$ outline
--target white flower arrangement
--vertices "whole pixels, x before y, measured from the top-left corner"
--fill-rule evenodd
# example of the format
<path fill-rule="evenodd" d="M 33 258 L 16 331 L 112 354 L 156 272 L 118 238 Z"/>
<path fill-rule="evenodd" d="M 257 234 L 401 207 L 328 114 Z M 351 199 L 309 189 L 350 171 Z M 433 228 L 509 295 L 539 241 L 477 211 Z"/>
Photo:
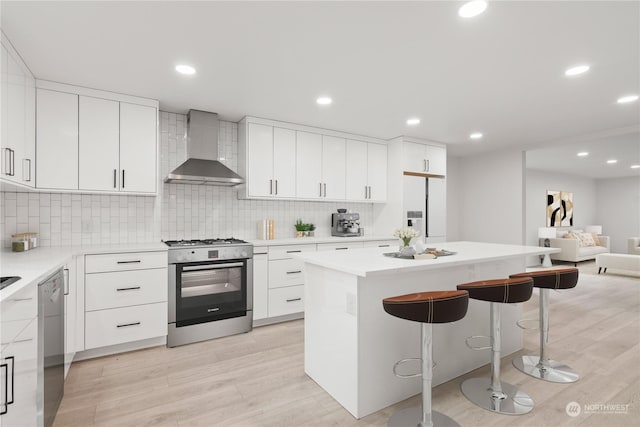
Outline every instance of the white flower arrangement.
<path fill-rule="evenodd" d="M 413 228 L 409 227 L 402 227 L 404 228 L 396 229 L 394 233 L 394 237 L 397 237 L 403 240 L 404 246 L 409 246 L 411 239 L 418 236 L 419 232 Z"/>

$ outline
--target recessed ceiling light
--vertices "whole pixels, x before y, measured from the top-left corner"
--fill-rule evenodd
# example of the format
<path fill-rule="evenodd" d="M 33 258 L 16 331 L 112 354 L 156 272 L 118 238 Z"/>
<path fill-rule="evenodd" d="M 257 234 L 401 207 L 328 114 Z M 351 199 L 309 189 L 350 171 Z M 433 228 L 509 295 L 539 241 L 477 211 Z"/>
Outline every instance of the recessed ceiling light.
<path fill-rule="evenodd" d="M 332 99 L 329 97 L 324 96 L 322 97 L 317 98 L 316 102 L 320 105 L 328 105 L 332 103 Z"/>
<path fill-rule="evenodd" d="M 633 102 L 639 99 L 639 96 L 637 95 L 627 95 L 629 96 L 624 96 L 618 99 L 617 102 L 618 103 L 628 103 Z"/>
<path fill-rule="evenodd" d="M 574 76 L 582 74 L 586 72 L 590 69 L 590 65 L 579 65 L 570 68 L 565 71 L 565 75 L 568 76 Z"/>
<path fill-rule="evenodd" d="M 580 152 L 576 154 L 578 155 L 577 156 L 581 157 L 585 157 L 589 155 L 589 152 Z"/>
<path fill-rule="evenodd" d="M 609 164 L 613 164 L 617 163 L 617 160 L 615 159 L 609 159 L 611 160 L 607 160 L 608 165 Z"/>
<path fill-rule="evenodd" d="M 478 15 L 482 13 L 486 10 L 487 6 L 487 2 L 482 0 L 474 0 L 466 3 L 459 8 L 458 13 L 460 17 L 466 18 L 470 18 Z"/>
<path fill-rule="evenodd" d="M 469 135 L 470 140 L 471 139 L 481 139 L 483 136 L 483 134 L 479 132 L 476 132 Z"/>
<path fill-rule="evenodd" d="M 196 73 L 196 71 L 194 67 L 184 64 L 180 64 L 175 67 L 175 70 L 179 73 L 185 75 L 192 75 Z"/>
<path fill-rule="evenodd" d="M 417 125 L 420 123 L 420 119 L 418 118 L 408 118 L 406 122 L 407 124 L 412 126 Z"/>
<path fill-rule="evenodd" d="M 633 164 L 635 165 L 631 165 L 630 168 L 633 169 L 638 169 L 640 168 L 640 164 Z"/>

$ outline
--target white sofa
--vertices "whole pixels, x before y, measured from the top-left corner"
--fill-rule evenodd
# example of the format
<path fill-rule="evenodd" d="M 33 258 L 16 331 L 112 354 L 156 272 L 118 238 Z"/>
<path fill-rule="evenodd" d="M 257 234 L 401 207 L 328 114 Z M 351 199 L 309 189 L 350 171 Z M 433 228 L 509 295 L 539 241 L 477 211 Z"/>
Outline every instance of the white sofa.
<path fill-rule="evenodd" d="M 551 254 L 551 259 L 553 260 L 573 262 L 576 266 L 578 262 L 595 259 L 596 255 L 610 252 L 610 241 L 609 236 L 598 235 L 600 246 L 593 246 L 579 247 L 579 239 L 561 238 L 550 238 L 550 246 L 556 248 L 561 248 L 561 253 Z"/>
<path fill-rule="evenodd" d="M 636 255 L 640 255 L 640 237 L 633 237 L 628 239 L 628 253 L 631 254 Z"/>

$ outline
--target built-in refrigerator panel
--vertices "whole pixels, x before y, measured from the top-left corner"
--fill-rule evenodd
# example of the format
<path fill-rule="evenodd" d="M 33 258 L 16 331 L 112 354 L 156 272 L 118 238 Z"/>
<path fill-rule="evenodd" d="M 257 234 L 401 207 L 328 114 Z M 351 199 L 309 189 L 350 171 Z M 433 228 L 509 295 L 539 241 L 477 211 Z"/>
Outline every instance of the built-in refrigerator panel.
<path fill-rule="evenodd" d="M 427 216 L 427 243 L 436 243 L 446 241 L 446 187 L 445 180 L 440 178 L 428 178 L 428 195 Z"/>
<path fill-rule="evenodd" d="M 426 190 L 427 180 L 423 177 L 404 175 L 403 180 L 403 208 L 404 222 L 403 226 L 408 226 L 416 229 L 419 233 L 419 240 L 424 242 L 425 233 L 426 229 L 425 225 L 426 209 Z M 423 220 L 417 220 L 418 212 Z"/>
<path fill-rule="evenodd" d="M 428 178 L 417 176 L 403 175 L 403 202 L 404 226 L 410 226 L 416 229 L 420 234 L 421 240 L 427 243 L 437 243 L 446 241 L 446 189 L 445 180 L 440 178 Z"/>

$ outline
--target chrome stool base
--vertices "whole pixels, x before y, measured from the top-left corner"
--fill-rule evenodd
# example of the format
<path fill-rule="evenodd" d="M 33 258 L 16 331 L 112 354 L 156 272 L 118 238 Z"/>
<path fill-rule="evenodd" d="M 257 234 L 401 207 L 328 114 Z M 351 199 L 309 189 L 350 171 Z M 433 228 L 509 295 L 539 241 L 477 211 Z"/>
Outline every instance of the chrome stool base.
<path fill-rule="evenodd" d="M 464 381 L 460 387 L 465 397 L 478 406 L 490 411 L 502 414 L 513 415 L 522 415 L 531 411 L 534 407 L 534 403 L 529 395 L 510 384 L 502 382 L 500 383 L 503 395 L 507 395 L 502 399 L 493 397 L 493 392 L 491 388 L 491 382 L 490 378 L 472 378 Z"/>
<path fill-rule="evenodd" d="M 538 366 L 540 358 L 537 356 L 528 355 L 515 358 L 512 362 L 515 368 L 526 374 L 536 378 L 551 382 L 560 383 L 569 383 L 576 382 L 579 378 L 579 374 L 568 366 L 560 362 L 553 360 L 547 360 L 543 366 Z"/>
<path fill-rule="evenodd" d="M 431 413 L 432 421 L 431 426 L 421 424 L 423 414 L 422 413 L 422 407 L 411 407 L 395 412 L 388 421 L 388 427 L 460 427 L 458 423 L 451 418 L 439 412 L 434 411 Z"/>

